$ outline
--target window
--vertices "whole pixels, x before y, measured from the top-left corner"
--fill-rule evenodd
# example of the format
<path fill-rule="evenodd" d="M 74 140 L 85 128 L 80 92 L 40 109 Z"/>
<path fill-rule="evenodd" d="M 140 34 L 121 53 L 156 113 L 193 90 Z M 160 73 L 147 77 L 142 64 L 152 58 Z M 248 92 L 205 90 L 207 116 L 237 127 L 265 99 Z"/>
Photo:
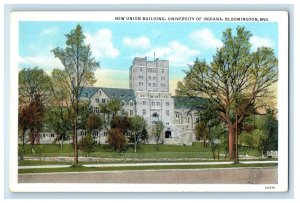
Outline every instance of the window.
<path fill-rule="evenodd" d="M 44 134 L 43 132 L 42 137 L 45 137 L 45 133 Z"/>
<path fill-rule="evenodd" d="M 103 134 L 105 135 L 103 136 L 107 136 L 108 134 L 108 132 L 106 130 Z"/>
<path fill-rule="evenodd" d="M 169 106 L 169 102 L 166 102 L 166 106 Z"/>
<path fill-rule="evenodd" d="M 93 137 L 98 137 L 99 132 L 97 131 L 99 130 L 93 130 L 92 133 Z"/>
<path fill-rule="evenodd" d="M 133 106 L 133 102 L 131 100 L 129 104 L 131 105 L 129 106 Z"/>
<path fill-rule="evenodd" d="M 161 80 L 165 80 L 165 77 L 161 77 Z"/>
<path fill-rule="evenodd" d="M 151 83 L 148 83 L 148 86 L 151 87 Z"/>
<path fill-rule="evenodd" d="M 169 116 L 169 110 L 166 110 L 166 115 Z"/>
<path fill-rule="evenodd" d="M 88 93 L 85 93 L 85 97 L 88 97 Z"/>
<path fill-rule="evenodd" d="M 97 97 L 95 101 L 97 102 L 95 103 L 97 103 L 101 102 L 100 101 L 99 97 L 98 99 Z"/>
<path fill-rule="evenodd" d="M 140 72 L 142 72 L 142 67 L 140 67 Z"/>
<path fill-rule="evenodd" d="M 156 80 L 156 77 L 154 75 L 153 80 Z"/>
<path fill-rule="evenodd" d="M 160 106 L 160 102 L 157 102 L 157 106 Z"/>
<path fill-rule="evenodd" d="M 99 95 L 101 95 L 101 91 L 99 89 Z"/>
<path fill-rule="evenodd" d="M 133 116 L 133 110 L 130 110 L 130 116 Z"/>
<path fill-rule="evenodd" d="M 124 100 L 123 102 L 122 100 L 121 105 L 124 106 L 125 104 Z"/>
<path fill-rule="evenodd" d="M 52 138 L 54 138 L 54 133 L 51 133 L 50 136 Z"/>
<path fill-rule="evenodd" d="M 180 117 L 180 113 L 177 112 L 176 114 L 176 118 L 179 118 Z"/>
<path fill-rule="evenodd" d="M 139 82 L 139 86 L 143 86 L 143 82 Z"/>
<path fill-rule="evenodd" d="M 148 76 L 149 81 L 151 78 L 151 76 Z"/>
<path fill-rule="evenodd" d="M 81 130 L 80 133 L 81 136 L 85 136 L 86 135 L 86 131 L 85 130 Z"/>
<path fill-rule="evenodd" d="M 169 125 L 169 122 L 166 122 L 166 125 Z"/>
<path fill-rule="evenodd" d="M 155 102 L 152 101 L 151 105 L 154 106 L 155 106 Z"/>
<path fill-rule="evenodd" d="M 97 114 L 99 113 L 99 107 L 93 107 L 93 112 Z"/>
<path fill-rule="evenodd" d="M 189 124 L 189 120 L 190 120 L 188 116 L 186 119 Z"/>
<path fill-rule="evenodd" d="M 143 79 L 143 76 L 141 75 L 139 75 L 139 79 Z"/>
<path fill-rule="evenodd" d="M 157 86 L 155 85 L 157 84 L 153 83 L 153 87 Z"/>
<path fill-rule="evenodd" d="M 106 103 L 106 99 L 102 99 L 102 102 L 103 104 Z"/>
<path fill-rule="evenodd" d="M 126 110 L 122 109 L 121 114 L 123 117 L 125 115 L 125 111 Z"/>
<path fill-rule="evenodd" d="M 142 101 L 143 105 L 146 105 L 146 101 Z"/>
<path fill-rule="evenodd" d="M 164 73 L 164 69 L 162 69 L 162 73 Z"/>
<path fill-rule="evenodd" d="M 143 109 L 143 115 L 146 115 L 146 109 Z"/>

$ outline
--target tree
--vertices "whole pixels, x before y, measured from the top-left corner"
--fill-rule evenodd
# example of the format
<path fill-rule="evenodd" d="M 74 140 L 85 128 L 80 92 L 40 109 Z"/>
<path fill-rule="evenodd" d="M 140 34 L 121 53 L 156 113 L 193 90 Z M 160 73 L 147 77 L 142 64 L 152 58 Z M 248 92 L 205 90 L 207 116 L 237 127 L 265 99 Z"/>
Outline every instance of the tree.
<path fill-rule="evenodd" d="M 88 135 L 83 136 L 81 140 L 79 142 L 79 149 L 87 153 L 87 155 L 88 157 L 90 153 L 95 151 L 96 150 L 96 146 L 97 146 L 95 141 L 94 140 L 94 139 L 91 134 L 86 134 Z"/>
<path fill-rule="evenodd" d="M 121 102 L 119 100 L 115 99 L 110 99 L 112 100 L 109 100 L 107 104 L 107 108 L 108 112 L 112 113 L 112 117 L 116 116 L 117 113 L 120 109 L 121 111 Z"/>
<path fill-rule="evenodd" d="M 197 140 L 203 140 L 203 145 L 205 149 L 207 146 L 208 130 L 208 129 L 205 123 L 203 122 L 197 122 L 195 128 L 196 141 Z"/>
<path fill-rule="evenodd" d="M 45 113 L 45 108 L 43 104 L 40 99 L 39 95 L 35 95 L 35 98 L 28 105 L 24 105 L 20 108 L 19 113 L 19 121 L 18 119 L 19 125 L 19 129 L 21 129 L 21 139 L 23 140 L 23 144 L 24 144 L 25 138 L 25 132 L 28 128 L 30 130 L 29 135 L 29 140 L 31 145 L 35 145 L 35 142 L 39 143 L 39 135 L 40 131 L 43 126 L 44 117 Z"/>
<path fill-rule="evenodd" d="M 141 137 L 140 137 L 143 142 L 146 143 L 144 142 L 148 139 L 149 135 L 148 132 L 146 128 L 143 128 L 141 133 Z"/>
<path fill-rule="evenodd" d="M 125 149 L 126 143 L 127 145 L 127 140 L 124 134 L 123 134 L 121 129 L 117 128 L 114 128 L 109 131 L 108 141 L 109 145 L 111 145 L 113 149 L 114 150 L 118 152 L 119 152 Z"/>
<path fill-rule="evenodd" d="M 95 114 L 90 114 L 88 118 L 86 124 L 86 129 L 88 130 L 88 134 L 90 134 L 95 130 L 101 131 L 102 129 L 103 122 L 100 116 L 99 116 Z M 100 135 L 98 135 L 99 137 L 99 142 L 98 142 L 100 145 Z"/>
<path fill-rule="evenodd" d="M 278 61 L 274 54 L 273 49 L 266 47 L 260 47 L 254 52 L 250 52 L 251 45 L 250 41 L 251 33 L 242 27 L 237 27 L 236 32 L 236 36 L 234 36 L 230 28 L 223 32 L 223 47 L 217 50 L 212 62 L 208 64 L 204 61 L 196 60 L 192 66 L 186 71 L 186 75 L 183 81 L 178 83 L 176 94 L 188 96 L 192 98 L 200 97 L 204 97 L 208 99 L 210 105 L 214 106 L 218 116 L 226 125 L 228 132 L 228 143 L 229 157 L 231 160 L 235 159 L 237 152 L 235 146 L 237 142 L 235 135 L 236 129 L 248 115 L 253 112 L 253 108 L 257 109 L 265 106 L 264 99 L 271 97 L 272 92 L 269 87 L 277 81 L 278 72 L 277 71 Z M 201 103 L 201 108 L 206 108 Z"/>
<path fill-rule="evenodd" d="M 216 125 L 218 126 L 214 126 L 209 129 L 208 140 L 209 138 L 209 145 L 213 155 L 213 159 L 216 159 L 216 157 L 219 159 L 220 157 L 220 150 L 224 145 L 224 140 L 222 139 L 226 132 L 223 126 L 221 125 Z M 216 156 L 216 152 L 217 152 L 217 156 Z"/>
<path fill-rule="evenodd" d="M 92 56 L 90 45 L 85 45 L 84 42 L 85 37 L 81 26 L 77 25 L 75 29 L 70 31 L 70 33 L 65 35 L 67 39 L 66 44 L 66 48 L 64 49 L 58 47 L 52 50 L 54 56 L 58 58 L 61 62 L 64 67 L 64 72 L 68 79 L 66 87 L 67 87 L 70 94 L 70 98 L 71 106 L 74 111 L 74 129 L 73 127 L 74 135 L 74 163 L 78 165 L 78 141 L 77 132 L 78 126 L 79 104 L 79 98 L 82 91 L 85 86 L 90 86 L 94 84 L 95 80 L 94 71 L 99 67 L 99 63 Z"/>
<path fill-rule="evenodd" d="M 29 140 L 28 138 L 26 141 L 26 137 L 25 135 L 27 131 L 32 127 L 30 126 L 34 126 L 34 122 L 36 122 L 32 119 L 35 119 L 31 116 L 32 114 L 32 112 L 29 106 L 30 105 L 24 105 L 21 107 L 19 107 L 18 116 L 19 137 L 19 138 L 22 142 L 22 156 L 25 152 L 24 153 L 25 146 L 24 146 Z"/>
<path fill-rule="evenodd" d="M 68 107 L 60 106 L 49 106 L 47 110 L 46 117 L 45 121 L 48 129 L 50 129 L 56 133 L 57 135 L 56 139 L 52 142 L 55 143 L 59 141 L 61 146 L 61 150 L 62 150 L 64 141 L 69 139 L 68 133 L 72 130 L 71 113 Z"/>
<path fill-rule="evenodd" d="M 158 152 L 159 146 L 159 140 L 162 132 L 165 126 L 164 125 L 162 121 L 157 121 L 155 124 L 154 133 L 156 145 L 156 149 Z"/>
<path fill-rule="evenodd" d="M 33 67 L 35 68 L 28 68 L 22 69 L 19 73 L 19 102 L 21 105 L 25 103 L 29 103 L 34 100 L 36 99 L 37 94 L 42 103 L 45 103 L 45 100 L 47 100 L 50 94 L 51 88 L 51 81 L 49 76 L 45 73 L 43 69 L 39 69 L 38 67 Z"/>
<path fill-rule="evenodd" d="M 136 152 L 136 148 L 138 143 L 140 142 L 142 130 L 146 128 L 147 124 L 144 118 L 141 116 L 135 115 L 137 116 L 132 117 L 131 122 L 131 126 L 130 124 L 131 130 L 132 134 L 133 132 L 133 137 L 132 141 L 134 142 L 135 154 Z"/>

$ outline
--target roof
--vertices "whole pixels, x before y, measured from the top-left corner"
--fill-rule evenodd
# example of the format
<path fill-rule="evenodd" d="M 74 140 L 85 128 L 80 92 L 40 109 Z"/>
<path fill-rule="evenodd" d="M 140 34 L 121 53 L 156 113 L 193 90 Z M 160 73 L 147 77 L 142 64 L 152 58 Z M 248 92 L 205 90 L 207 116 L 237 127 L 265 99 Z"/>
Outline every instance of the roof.
<path fill-rule="evenodd" d="M 207 99 L 199 97 L 191 98 L 192 97 L 176 96 L 172 96 L 173 100 L 174 98 L 174 103 L 175 109 L 192 109 L 194 107 L 199 106 L 199 104 L 203 103 L 203 105 L 206 100 L 207 102 Z"/>
<path fill-rule="evenodd" d="M 133 89 L 129 89 L 113 88 L 103 88 L 105 87 L 101 88 L 104 93 L 110 98 L 115 98 L 119 100 L 124 100 L 125 102 L 129 102 L 131 100 L 135 102 L 135 96 L 134 91 Z"/>
<path fill-rule="evenodd" d="M 135 95 L 133 89 L 112 88 L 101 87 L 83 87 L 80 97 L 82 97 L 91 98 L 100 88 L 110 99 L 114 98 L 117 99 L 121 101 L 124 100 L 125 102 L 129 102 L 131 99 L 134 103 L 135 101 Z"/>
<path fill-rule="evenodd" d="M 79 97 L 83 97 L 90 98 L 101 88 L 97 87 L 81 87 L 82 89 L 81 93 Z"/>

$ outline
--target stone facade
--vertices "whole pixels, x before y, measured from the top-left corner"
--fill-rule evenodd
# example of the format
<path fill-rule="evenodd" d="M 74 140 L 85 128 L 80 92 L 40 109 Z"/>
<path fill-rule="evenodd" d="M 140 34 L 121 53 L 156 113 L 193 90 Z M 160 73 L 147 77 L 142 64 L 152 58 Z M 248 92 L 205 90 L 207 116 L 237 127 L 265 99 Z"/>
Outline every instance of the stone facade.
<path fill-rule="evenodd" d="M 173 96 L 169 93 L 169 61 L 156 59 L 153 61 L 148 61 L 147 58 L 141 58 L 135 57 L 129 71 L 129 89 L 97 87 L 84 87 L 80 95 L 80 99 L 89 101 L 94 113 L 99 114 L 100 112 L 100 104 L 104 104 L 112 99 L 116 99 L 120 101 L 122 105 L 122 109 L 117 113 L 121 115 L 126 114 L 131 117 L 135 115 L 143 116 L 147 122 L 148 126 L 148 130 L 150 137 L 146 143 L 152 144 L 155 143 L 155 139 L 151 135 L 156 122 L 159 120 L 164 123 L 165 128 L 159 141 L 166 144 L 191 145 L 194 140 L 195 142 L 194 127 L 197 120 L 197 113 L 193 111 L 190 111 L 189 98 Z M 100 132 L 96 131 L 92 132 L 96 142 L 102 144 L 107 142 L 108 133 L 105 129 Z M 50 143 L 54 140 L 47 135 L 47 137 L 41 136 L 41 143 Z M 78 137 L 79 141 L 86 133 L 85 130 L 78 130 Z M 53 137 L 53 133 L 48 135 Z"/>

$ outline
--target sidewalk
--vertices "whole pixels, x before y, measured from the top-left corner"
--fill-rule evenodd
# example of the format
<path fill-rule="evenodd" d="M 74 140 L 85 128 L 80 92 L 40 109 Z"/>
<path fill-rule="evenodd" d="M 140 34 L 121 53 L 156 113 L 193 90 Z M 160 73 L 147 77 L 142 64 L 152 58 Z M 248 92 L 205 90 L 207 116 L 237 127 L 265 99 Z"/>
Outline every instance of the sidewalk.
<path fill-rule="evenodd" d="M 231 161 L 228 161 L 224 162 L 182 162 L 162 163 L 128 163 L 108 164 L 85 164 L 81 166 L 88 167 L 122 167 L 127 166 L 125 167 L 132 166 L 159 166 L 186 165 L 216 165 L 233 164 L 233 162 Z M 40 165 L 36 166 L 19 166 L 18 169 L 26 169 L 45 168 L 66 168 L 72 166 L 70 165 Z M 240 161 L 241 164 L 250 164 L 269 163 L 278 163 L 278 161 Z"/>

